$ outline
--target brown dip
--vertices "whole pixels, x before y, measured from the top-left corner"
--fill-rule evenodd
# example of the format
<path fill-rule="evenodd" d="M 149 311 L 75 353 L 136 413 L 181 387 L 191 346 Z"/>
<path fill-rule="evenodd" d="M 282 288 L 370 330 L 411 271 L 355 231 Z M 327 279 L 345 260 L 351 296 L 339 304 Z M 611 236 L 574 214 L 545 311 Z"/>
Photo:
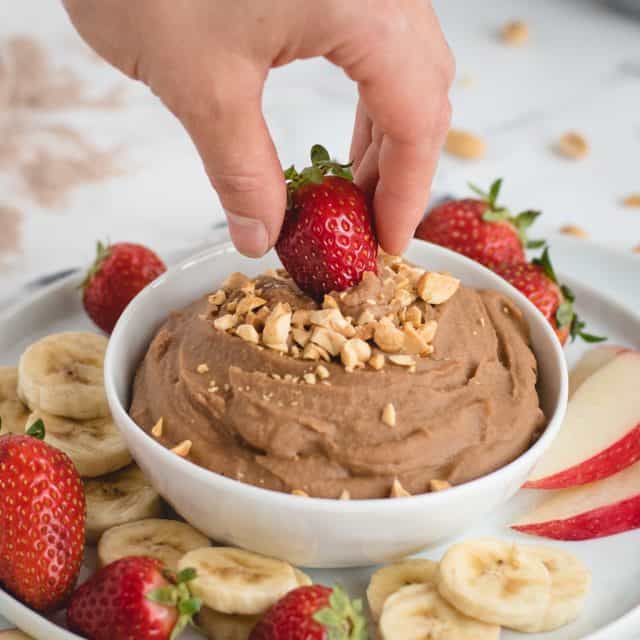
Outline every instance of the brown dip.
<path fill-rule="evenodd" d="M 226 302 L 220 309 L 206 297 L 171 315 L 153 340 L 136 376 L 130 414 L 147 433 L 163 417 L 161 443 L 170 448 L 186 439 L 193 441 L 187 459 L 222 475 L 268 489 L 287 492 L 302 491 L 313 497 L 338 498 L 346 490 L 352 499 L 388 497 L 395 477 L 410 494 L 427 493 L 431 479 L 459 484 L 502 467 L 527 449 L 545 424 L 536 389 L 537 363 L 529 344 L 528 328 L 519 309 L 507 298 L 493 291 L 478 291 L 462 287 L 443 304 L 433 305 L 417 300 L 425 320 L 438 320 L 432 354 L 416 358 L 415 371 L 387 362 L 379 371 L 367 366 L 348 373 L 338 359 L 327 363 L 305 360 L 249 342 L 213 326 L 214 319 L 228 312 L 225 306 L 246 294 L 228 289 Z M 356 288 L 335 298 L 345 316 L 357 318 L 366 307 L 377 317 L 393 308 L 388 267 L 381 268 L 381 278 L 368 274 Z M 317 309 L 320 305 L 300 293 L 290 279 L 262 275 L 255 283 L 256 290 L 272 309 L 278 301 L 288 302 L 292 309 Z M 319 363 L 330 373 L 327 379 L 305 384 L 303 375 L 315 372 Z M 396 410 L 393 427 L 382 416 L 388 403 Z"/>

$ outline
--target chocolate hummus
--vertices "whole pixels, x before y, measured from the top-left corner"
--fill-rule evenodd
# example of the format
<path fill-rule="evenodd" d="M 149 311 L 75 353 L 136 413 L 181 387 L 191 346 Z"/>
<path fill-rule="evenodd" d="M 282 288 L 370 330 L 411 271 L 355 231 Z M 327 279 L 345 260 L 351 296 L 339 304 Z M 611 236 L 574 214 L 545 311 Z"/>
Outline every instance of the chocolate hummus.
<path fill-rule="evenodd" d="M 273 490 L 326 498 L 370 498 L 422 493 L 477 478 L 510 462 L 528 448 L 545 423 L 536 389 L 537 363 L 529 345 L 528 328 L 518 307 L 497 292 L 468 289 L 446 274 L 429 273 L 387 256 L 380 264 L 380 275 L 367 274 L 360 284 L 347 292 L 326 296 L 321 305 L 302 294 L 282 270 L 252 280 L 234 273 L 222 289 L 172 314 L 153 340 L 135 378 L 130 416 L 146 431 L 193 462 L 228 477 Z"/>

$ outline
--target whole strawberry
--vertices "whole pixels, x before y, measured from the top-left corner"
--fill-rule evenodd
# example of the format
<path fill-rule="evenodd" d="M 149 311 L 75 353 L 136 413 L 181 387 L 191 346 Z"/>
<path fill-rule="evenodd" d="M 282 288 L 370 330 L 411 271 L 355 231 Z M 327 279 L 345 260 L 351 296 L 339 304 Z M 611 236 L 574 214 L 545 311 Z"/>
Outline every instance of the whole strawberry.
<path fill-rule="evenodd" d="M 83 285 L 83 303 L 86 311 L 96 325 L 108 334 L 110 334 L 124 309 L 139 292 L 166 270 L 164 263 L 153 251 L 139 244 L 125 243 L 118 243 L 111 245 L 104 245 L 98 241 L 96 261 L 89 271 Z"/>
<path fill-rule="evenodd" d="M 529 263 L 513 264 L 503 264 L 496 266 L 494 270 L 528 298 L 542 313 L 554 329 L 561 343 L 564 344 L 569 336 L 574 340 L 578 336 L 587 342 L 600 342 L 606 338 L 584 332 L 585 323 L 579 319 L 573 308 L 575 297 L 573 293 L 567 286 L 559 284 L 549 256 L 549 252 L 546 247 L 541 257 Z"/>
<path fill-rule="evenodd" d="M 497 205 L 497 200 L 502 182 L 500 178 L 494 182 L 487 193 L 470 184 L 470 187 L 479 195 L 480 199 L 451 200 L 437 206 L 424 219 L 416 231 L 416 237 L 448 248 L 464 255 L 486 266 L 491 267 L 500 264 L 515 264 L 526 262 L 524 248 L 534 248 L 544 245 L 542 241 L 529 241 L 526 236 L 527 230 L 541 213 L 537 211 L 525 211 L 513 217 L 506 208 Z"/>
<path fill-rule="evenodd" d="M 44 612 L 56 610 L 63 605 L 73 589 L 78 576 L 84 547 L 85 527 L 85 497 L 82 482 L 72 462 L 66 454 L 42 441 L 44 434 L 43 422 L 39 420 L 23 435 L 5 435 L 0 438 L 0 583 L 31 608 Z"/>
<path fill-rule="evenodd" d="M 196 574 L 191 568 L 178 573 L 175 583 L 169 581 L 163 572 L 162 563 L 156 559 L 143 556 L 133 556 L 121 559 L 104 567 L 77 589 L 72 597 L 67 612 L 67 622 L 70 629 L 91 640 L 167 640 L 176 638 L 200 608 L 200 601 L 190 595 L 187 584 Z"/>
<path fill-rule="evenodd" d="M 364 640 L 368 638 L 360 600 L 351 602 L 345 591 L 341 587 L 330 588 L 320 585 L 312 585 L 298 588 L 288 593 L 267 611 L 250 634 L 249 640 Z"/>
<path fill-rule="evenodd" d="M 318 144 L 311 149 L 311 166 L 298 173 L 293 166 L 285 172 L 288 195 L 288 205 L 280 235 L 276 244 L 276 250 L 284 266 L 301 289 L 317 299 L 332 291 L 341 291 L 359 283 L 365 271 L 377 272 L 377 257 L 378 245 L 374 231 L 372 213 L 366 196 L 353 182 L 348 165 L 341 165 L 330 160 L 328 152 Z"/>

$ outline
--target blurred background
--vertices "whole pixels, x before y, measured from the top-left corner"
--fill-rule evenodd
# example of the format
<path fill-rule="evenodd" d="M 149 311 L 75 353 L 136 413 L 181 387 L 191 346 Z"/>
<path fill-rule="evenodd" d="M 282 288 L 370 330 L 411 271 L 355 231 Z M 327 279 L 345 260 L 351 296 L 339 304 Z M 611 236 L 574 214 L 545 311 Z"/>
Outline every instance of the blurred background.
<path fill-rule="evenodd" d="M 544 211 L 534 236 L 563 232 L 583 242 L 596 242 L 640 258 L 640 18 L 633 16 L 634 0 L 611 2 L 588 0 L 493 0 L 475 4 L 462 0 L 438 0 L 434 3 L 457 61 L 457 77 L 451 92 L 454 130 L 439 165 L 434 194 L 464 194 L 469 180 L 486 187 L 495 177 L 504 177 L 503 198 L 513 209 L 536 208 Z M 178 124 L 144 86 L 129 81 L 96 57 L 74 32 L 59 2 L 36 0 L 2 1 L 0 28 L 0 311 L 29 282 L 41 275 L 84 264 L 92 258 L 96 239 L 140 241 L 166 256 L 177 250 L 185 251 L 215 237 L 211 226 L 224 218 L 189 139 Z M 355 88 L 342 72 L 321 59 L 292 65 L 270 74 L 263 104 L 283 165 L 304 162 L 311 143 L 321 142 L 339 158 L 347 159 L 356 97 Z"/>

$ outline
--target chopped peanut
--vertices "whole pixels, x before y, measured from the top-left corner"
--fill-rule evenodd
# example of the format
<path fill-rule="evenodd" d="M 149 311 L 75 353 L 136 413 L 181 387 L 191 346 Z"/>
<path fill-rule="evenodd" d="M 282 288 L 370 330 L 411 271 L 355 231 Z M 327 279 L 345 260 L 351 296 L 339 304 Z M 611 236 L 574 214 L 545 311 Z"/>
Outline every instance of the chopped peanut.
<path fill-rule="evenodd" d="M 324 380 L 330 377 L 330 374 L 327 368 L 323 365 L 318 365 L 315 371 L 316 375 L 320 380 Z"/>
<path fill-rule="evenodd" d="M 451 485 L 447 480 L 432 479 L 429 484 L 430 490 L 434 492 L 445 490 L 451 487 Z"/>
<path fill-rule="evenodd" d="M 163 433 L 163 417 L 160 417 L 156 423 L 151 430 L 152 435 L 157 438 L 161 437 Z"/>
<path fill-rule="evenodd" d="M 398 479 L 394 478 L 390 494 L 390 498 L 396 498 L 409 497 L 412 495 L 407 491 L 406 491 Z"/>
<path fill-rule="evenodd" d="M 208 373 L 209 369 L 208 365 L 206 363 L 202 363 L 197 366 L 196 371 L 201 374 Z"/>
<path fill-rule="evenodd" d="M 181 457 L 187 457 L 189 454 L 192 447 L 192 441 L 187 439 L 172 448 L 171 451 Z"/>
<path fill-rule="evenodd" d="M 396 427 L 396 419 L 397 419 L 395 407 L 392 403 L 387 403 L 383 409 L 381 418 L 383 423 L 391 427 Z"/>
<path fill-rule="evenodd" d="M 429 272 L 422 275 L 417 284 L 417 291 L 419 296 L 426 302 L 430 304 L 436 305 L 444 303 L 454 295 L 460 286 L 460 281 L 456 278 L 447 274 L 433 272 Z"/>
<path fill-rule="evenodd" d="M 580 134 L 576 132 L 566 132 L 558 141 L 555 148 L 558 153 L 568 159 L 577 160 L 581 159 L 587 156 L 589 152 L 589 145 L 586 139 Z"/>
<path fill-rule="evenodd" d="M 248 324 L 243 324 L 236 327 L 235 333 L 243 340 L 250 343 L 258 344 L 260 340 L 260 336 L 256 330 L 252 325 Z"/>
<path fill-rule="evenodd" d="M 579 238 L 589 238 L 589 233 L 580 227 L 575 225 L 566 225 L 560 228 L 561 233 Z"/>
<path fill-rule="evenodd" d="M 210 304 L 215 305 L 223 305 L 226 300 L 226 293 L 222 288 L 213 294 L 209 296 L 208 300 Z"/>
<path fill-rule="evenodd" d="M 224 331 L 231 329 L 236 325 L 237 321 L 237 316 L 230 314 L 226 314 L 220 317 L 219 317 L 214 320 L 214 327 L 219 330 Z"/>
<path fill-rule="evenodd" d="M 516 46 L 520 46 L 526 43 L 529 37 L 529 32 L 527 24 L 521 21 L 512 21 L 504 25 L 501 32 L 501 39 L 507 44 Z"/>
<path fill-rule="evenodd" d="M 368 361 L 368 365 L 375 370 L 380 370 L 384 367 L 385 361 L 385 356 L 380 352 L 375 352 Z"/>
<path fill-rule="evenodd" d="M 254 310 L 264 305 L 267 301 L 260 297 L 250 294 L 252 295 L 247 295 L 237 304 L 236 309 L 236 314 L 242 315 Z"/>
<path fill-rule="evenodd" d="M 404 345 L 404 333 L 399 329 L 395 327 L 391 321 L 384 317 L 377 325 L 374 332 L 374 340 L 378 347 L 384 351 L 389 352 L 396 352 L 401 351 Z"/>
<path fill-rule="evenodd" d="M 478 159 L 484 156 L 486 152 L 486 147 L 484 141 L 478 136 L 470 132 L 454 129 L 450 129 L 447 135 L 444 149 L 450 154 L 459 158 L 469 160 Z"/>

